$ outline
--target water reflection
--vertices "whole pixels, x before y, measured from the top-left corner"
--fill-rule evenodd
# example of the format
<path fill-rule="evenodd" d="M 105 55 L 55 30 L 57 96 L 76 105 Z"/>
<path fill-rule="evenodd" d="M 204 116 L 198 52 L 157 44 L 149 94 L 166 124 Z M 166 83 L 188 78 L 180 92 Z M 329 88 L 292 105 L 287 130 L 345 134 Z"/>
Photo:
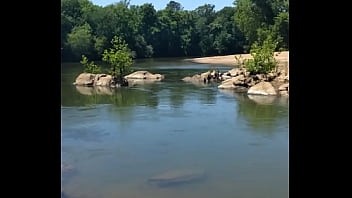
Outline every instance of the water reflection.
<path fill-rule="evenodd" d="M 113 93 L 113 91 L 111 87 L 99 86 L 92 87 L 84 86 L 75 86 L 77 91 L 81 94 L 86 95 L 92 95 L 96 94 L 103 95 L 112 95 Z"/>
<path fill-rule="evenodd" d="M 166 78 L 161 81 L 150 83 L 137 83 L 130 87 L 112 88 L 75 87 L 72 83 L 81 70 L 68 70 L 62 74 L 62 161 L 75 167 L 79 174 L 65 176 L 67 182 L 63 182 L 62 188 L 63 196 L 95 198 L 130 197 L 158 198 L 163 197 L 221 197 L 228 198 L 233 197 L 270 198 L 287 197 L 287 134 L 279 131 L 287 132 L 287 114 L 288 98 L 275 97 L 271 98 L 252 97 L 229 90 L 219 90 L 216 84 L 194 84 L 181 81 L 183 77 L 201 73 L 208 70 L 207 65 L 188 65 L 179 62 L 169 63 L 165 60 L 161 62 L 141 62 L 140 67 L 153 73 L 165 74 Z M 188 181 L 189 175 L 177 175 L 167 179 L 174 181 L 186 181 L 186 184 L 169 188 L 161 188 L 148 185 L 147 179 L 166 171 L 180 169 L 199 169 L 206 170 L 207 179 L 201 182 Z M 266 138 L 267 135 L 275 135 L 275 138 Z"/>
<path fill-rule="evenodd" d="M 248 98 L 258 104 L 263 105 L 268 105 L 273 104 L 274 100 L 278 97 L 274 96 L 270 96 L 254 95 L 248 95 Z"/>
<path fill-rule="evenodd" d="M 247 126 L 251 128 L 255 133 L 266 136 L 273 136 L 277 131 L 278 133 L 277 127 L 280 126 L 279 122 L 283 121 L 283 119 L 287 119 L 288 108 L 288 97 L 269 96 L 255 95 L 249 95 L 245 93 L 239 93 L 231 89 L 219 89 L 219 92 L 223 93 L 234 98 L 237 102 L 237 106 L 238 118 L 244 120 Z"/>
<path fill-rule="evenodd" d="M 277 130 L 277 126 L 279 126 L 278 122 L 288 118 L 284 115 L 287 115 L 287 106 L 280 106 L 276 104 L 281 100 L 282 101 L 281 97 L 265 96 L 253 96 L 245 94 L 241 94 L 240 97 L 237 97 L 238 101 L 238 115 L 245 119 L 248 126 L 253 129 L 253 131 L 259 134 L 266 136 L 273 136 L 275 132 L 279 132 L 281 130 Z"/>
<path fill-rule="evenodd" d="M 169 98 L 171 106 L 175 108 L 179 108 L 183 106 L 185 98 L 184 88 L 183 88 L 181 84 L 180 86 L 174 86 L 170 87 L 170 94 Z"/>

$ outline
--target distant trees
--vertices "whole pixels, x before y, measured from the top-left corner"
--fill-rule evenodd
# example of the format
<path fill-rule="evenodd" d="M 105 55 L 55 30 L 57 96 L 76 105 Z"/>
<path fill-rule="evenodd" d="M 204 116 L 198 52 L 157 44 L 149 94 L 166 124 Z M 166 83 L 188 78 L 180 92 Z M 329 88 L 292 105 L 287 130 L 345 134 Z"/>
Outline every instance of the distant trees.
<path fill-rule="evenodd" d="M 246 40 L 246 44 L 244 47 L 249 51 L 251 45 L 256 41 L 260 44 L 270 36 L 274 40 L 272 41 L 278 42 L 277 50 L 282 49 L 288 49 L 288 42 L 289 20 L 289 0 L 237 0 L 234 2 L 236 6 L 235 9 L 234 19 L 240 30 L 244 33 Z"/>
<path fill-rule="evenodd" d="M 225 7 L 218 11 L 214 11 L 214 5 L 206 4 L 199 7 L 192 11 L 184 10 L 181 4 L 175 1 L 170 1 L 164 9 L 156 11 L 152 4 L 132 5 L 126 0 L 103 7 L 94 5 L 89 0 L 61 0 L 61 37 L 62 61 L 78 61 L 83 54 L 94 60 L 101 60 L 104 49 L 112 48 L 113 44 L 109 42 L 116 36 L 124 40 L 131 50 L 131 54 L 136 58 L 155 57 L 220 55 L 227 54 L 249 52 L 251 45 L 255 42 L 262 43 L 269 34 L 278 43 L 277 48 L 288 49 L 288 27 L 289 23 L 288 0 L 234 0 L 235 7 Z"/>

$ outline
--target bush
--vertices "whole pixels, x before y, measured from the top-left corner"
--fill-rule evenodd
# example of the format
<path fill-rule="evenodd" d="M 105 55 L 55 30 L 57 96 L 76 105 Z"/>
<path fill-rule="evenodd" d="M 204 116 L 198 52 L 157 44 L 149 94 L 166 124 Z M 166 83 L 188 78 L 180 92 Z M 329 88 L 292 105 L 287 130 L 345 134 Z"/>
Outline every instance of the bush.
<path fill-rule="evenodd" d="M 84 72 L 89 73 L 97 74 L 101 73 L 101 67 L 97 65 L 95 65 L 93 61 L 89 62 L 88 63 L 88 58 L 84 55 L 82 55 L 82 60 L 80 62 L 85 68 L 84 67 Z"/>
<path fill-rule="evenodd" d="M 274 57 L 274 51 L 277 45 L 277 42 L 273 42 L 270 36 L 263 41 L 263 42 L 262 46 L 259 46 L 258 42 L 253 43 L 252 48 L 251 46 L 250 54 L 252 55 L 253 59 L 249 59 L 245 61 L 245 66 L 247 70 L 253 74 L 261 73 L 264 74 L 268 73 L 275 69 L 277 62 Z"/>
<path fill-rule="evenodd" d="M 133 61 L 131 57 L 131 51 L 126 43 L 121 37 L 115 36 L 114 37 L 111 42 L 113 46 L 109 49 L 105 49 L 103 54 L 103 61 L 104 61 L 108 62 L 111 66 L 110 74 L 115 77 L 119 76 L 121 81 L 125 74 L 130 72 L 131 71 L 130 66 L 131 66 Z"/>

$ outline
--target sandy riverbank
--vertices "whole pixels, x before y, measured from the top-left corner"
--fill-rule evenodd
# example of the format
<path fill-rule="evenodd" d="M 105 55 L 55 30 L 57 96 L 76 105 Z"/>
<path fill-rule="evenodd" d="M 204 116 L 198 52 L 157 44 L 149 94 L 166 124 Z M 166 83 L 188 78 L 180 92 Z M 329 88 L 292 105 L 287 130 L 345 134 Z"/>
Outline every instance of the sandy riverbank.
<path fill-rule="evenodd" d="M 236 66 L 237 64 L 235 60 L 235 56 L 239 58 L 240 56 L 242 59 L 249 59 L 253 57 L 249 54 L 238 54 L 234 55 L 218 56 L 207 57 L 197 58 L 193 58 L 185 59 L 185 61 L 188 61 L 196 63 L 212 64 L 223 65 L 232 66 Z M 279 69 L 285 69 L 287 73 L 288 71 L 289 55 L 289 51 L 285 51 L 281 52 L 275 52 L 275 57 L 278 62 L 279 66 Z"/>

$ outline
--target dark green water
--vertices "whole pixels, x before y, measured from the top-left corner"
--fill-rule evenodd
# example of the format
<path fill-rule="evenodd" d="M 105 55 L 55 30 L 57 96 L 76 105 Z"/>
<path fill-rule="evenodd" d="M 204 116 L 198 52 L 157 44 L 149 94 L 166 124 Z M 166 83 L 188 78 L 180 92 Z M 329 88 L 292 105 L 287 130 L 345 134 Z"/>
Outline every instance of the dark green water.
<path fill-rule="evenodd" d="M 178 59 L 158 59 L 156 60 L 139 60 L 133 66 L 133 70 L 144 70 L 165 75 L 165 79 L 159 82 L 125 88 L 110 89 L 76 88 L 72 83 L 83 68 L 78 64 L 62 63 L 62 163 L 71 165 L 75 170 L 62 175 L 62 190 L 67 197 L 76 198 L 211 198 L 217 197 L 226 198 L 284 198 L 288 196 L 288 98 L 276 97 L 250 97 L 246 95 L 218 89 L 216 84 L 207 85 L 187 83 L 180 80 L 184 77 L 204 72 L 212 68 L 227 72 L 231 67 L 189 63 Z M 207 175 L 201 179 L 167 186 L 158 186 L 147 183 L 147 179 L 166 171 L 190 169 L 201 170 Z"/>

